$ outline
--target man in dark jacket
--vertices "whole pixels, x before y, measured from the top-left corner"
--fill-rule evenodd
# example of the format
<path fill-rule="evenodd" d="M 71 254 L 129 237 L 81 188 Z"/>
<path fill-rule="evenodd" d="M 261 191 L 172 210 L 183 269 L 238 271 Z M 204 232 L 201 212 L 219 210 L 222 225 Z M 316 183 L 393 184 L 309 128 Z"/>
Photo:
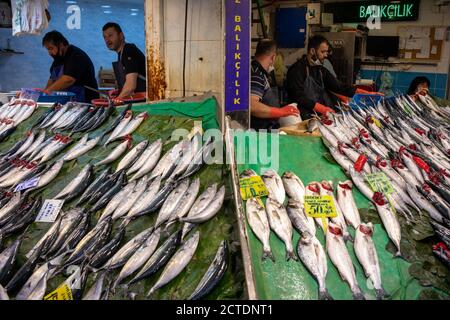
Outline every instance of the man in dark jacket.
<path fill-rule="evenodd" d="M 313 113 L 324 114 L 330 112 L 334 113 L 339 110 L 336 106 L 337 98 L 353 97 L 355 93 L 370 93 L 366 91 L 350 87 L 338 81 L 323 65 L 324 60 L 328 57 L 329 45 L 327 39 L 319 35 L 310 38 L 308 42 L 307 53 L 299 60 L 289 68 L 286 81 L 289 101 L 297 103 L 302 115 L 303 120 L 310 118 Z"/>

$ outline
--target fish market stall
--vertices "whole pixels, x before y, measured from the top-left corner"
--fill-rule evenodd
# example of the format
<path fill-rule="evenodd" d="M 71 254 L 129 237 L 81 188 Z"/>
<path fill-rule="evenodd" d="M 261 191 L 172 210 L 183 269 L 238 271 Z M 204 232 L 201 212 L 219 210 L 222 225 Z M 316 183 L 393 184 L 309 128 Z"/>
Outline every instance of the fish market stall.
<path fill-rule="evenodd" d="M 169 115 L 176 113 L 181 104 L 166 104 L 166 116 L 162 106 L 142 106 L 117 108 L 105 107 L 93 108 L 84 104 L 70 103 L 50 108 L 37 108 L 30 117 L 24 119 L 0 146 L 2 174 L 1 178 L 0 239 L 0 298 L 5 299 L 51 300 L 76 299 L 94 300 L 105 299 L 235 299 L 241 297 L 243 276 L 239 268 L 239 256 L 236 252 L 236 231 L 228 169 L 222 164 L 205 165 L 201 155 L 216 146 L 215 142 L 203 138 L 193 119 Z M 172 135 L 181 131 L 189 135 L 182 140 L 172 140 Z M 211 101 L 198 103 L 198 109 L 205 110 L 203 103 L 211 105 Z"/>
<path fill-rule="evenodd" d="M 323 119 L 318 125 L 324 138 L 291 136 L 251 132 L 236 132 L 234 137 L 237 171 L 243 186 L 256 176 L 261 176 L 264 188 L 256 182 L 251 195 L 244 189 L 235 193 L 242 210 L 240 223 L 242 238 L 248 246 L 249 266 L 246 270 L 247 283 L 254 287 L 256 299 L 308 300 L 325 299 L 381 299 L 404 300 L 427 299 L 450 299 L 450 287 L 448 280 L 450 276 L 448 243 L 450 232 L 448 221 L 448 169 L 449 150 L 446 146 L 448 139 L 449 109 L 438 106 L 429 97 L 415 104 L 405 97 L 397 97 L 363 109 L 356 104 L 353 111 Z M 325 216 L 330 205 L 335 207 L 336 215 Z M 319 216 L 310 215 L 313 203 L 318 208 Z M 423 183 L 411 183 L 415 176 L 424 178 Z M 391 182 L 381 184 L 377 178 Z M 397 137 L 392 141 L 381 137 Z M 316 204 L 327 199 L 327 204 Z M 241 197 L 250 197 L 245 202 Z"/>

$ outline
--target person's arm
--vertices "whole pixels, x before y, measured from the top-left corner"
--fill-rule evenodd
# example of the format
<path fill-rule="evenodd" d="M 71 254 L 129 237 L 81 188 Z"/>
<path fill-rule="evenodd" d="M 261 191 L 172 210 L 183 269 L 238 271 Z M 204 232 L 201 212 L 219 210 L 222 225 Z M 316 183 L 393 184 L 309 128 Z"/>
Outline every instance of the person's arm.
<path fill-rule="evenodd" d="M 46 91 L 50 86 L 54 84 L 55 81 L 51 79 L 49 79 L 45 88 Z"/>
<path fill-rule="evenodd" d="M 117 99 L 119 99 L 130 96 L 130 95 L 134 94 L 137 86 L 138 73 L 130 73 L 126 75 L 126 80 L 124 86 Z"/>
<path fill-rule="evenodd" d="M 348 97 L 352 97 L 354 96 L 356 92 L 356 88 L 349 86 L 346 85 L 341 82 L 335 77 L 324 67 L 322 68 L 321 68 L 324 81 L 325 87 L 328 91 L 342 95 Z"/>
<path fill-rule="evenodd" d="M 59 78 L 59 79 L 55 81 L 51 84 L 45 90 L 50 92 L 55 91 L 59 91 L 64 90 L 72 86 L 76 81 L 76 79 L 70 76 L 64 75 Z"/>
<path fill-rule="evenodd" d="M 277 119 L 288 116 L 293 115 L 299 115 L 299 110 L 295 106 L 289 105 L 279 108 L 275 107 L 271 107 L 261 102 L 259 97 L 251 94 L 251 115 L 257 118 L 270 119 Z"/>

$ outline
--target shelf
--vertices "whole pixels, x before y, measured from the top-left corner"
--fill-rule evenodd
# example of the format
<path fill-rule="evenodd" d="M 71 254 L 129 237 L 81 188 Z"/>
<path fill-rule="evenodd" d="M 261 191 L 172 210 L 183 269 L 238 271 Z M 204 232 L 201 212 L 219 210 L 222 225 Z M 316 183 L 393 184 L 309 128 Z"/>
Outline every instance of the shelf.
<path fill-rule="evenodd" d="M 395 62 L 383 61 L 361 61 L 361 65 L 421 65 L 436 66 L 440 62 L 438 61 L 399 61 Z"/>
<path fill-rule="evenodd" d="M 0 49 L 0 55 L 9 55 L 20 54 L 24 54 L 24 52 L 11 51 L 3 49 Z"/>

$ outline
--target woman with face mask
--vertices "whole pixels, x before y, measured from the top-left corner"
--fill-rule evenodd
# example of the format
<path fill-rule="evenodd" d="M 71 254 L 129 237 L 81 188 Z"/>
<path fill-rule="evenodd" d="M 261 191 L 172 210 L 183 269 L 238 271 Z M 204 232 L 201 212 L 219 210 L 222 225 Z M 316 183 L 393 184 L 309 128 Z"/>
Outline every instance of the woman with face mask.
<path fill-rule="evenodd" d="M 414 78 L 410 85 L 410 86 L 407 93 L 414 101 L 416 101 L 420 98 L 417 97 L 420 95 L 424 96 L 428 94 L 429 93 L 430 81 L 427 77 L 421 76 Z"/>
<path fill-rule="evenodd" d="M 329 112 L 334 113 L 339 110 L 336 106 L 338 97 L 343 100 L 348 100 L 348 97 L 353 97 L 355 93 L 372 93 L 366 91 L 354 88 L 346 85 L 338 81 L 323 64 L 329 53 L 329 44 L 326 38 L 320 35 L 316 35 L 308 39 L 307 54 L 289 68 L 286 81 L 289 101 L 297 103 L 300 108 L 302 119 L 309 119 L 314 113 L 325 114 Z"/>
<path fill-rule="evenodd" d="M 271 40 L 263 40 L 258 43 L 254 59 L 251 65 L 251 127 L 256 130 L 267 129 L 274 129 L 279 128 L 278 119 L 294 115 L 298 115 L 299 111 L 296 106 L 291 105 L 280 107 L 278 89 L 274 83 L 273 78 L 271 74 L 274 70 L 274 64 L 276 56 L 277 47 L 275 42 Z"/>

